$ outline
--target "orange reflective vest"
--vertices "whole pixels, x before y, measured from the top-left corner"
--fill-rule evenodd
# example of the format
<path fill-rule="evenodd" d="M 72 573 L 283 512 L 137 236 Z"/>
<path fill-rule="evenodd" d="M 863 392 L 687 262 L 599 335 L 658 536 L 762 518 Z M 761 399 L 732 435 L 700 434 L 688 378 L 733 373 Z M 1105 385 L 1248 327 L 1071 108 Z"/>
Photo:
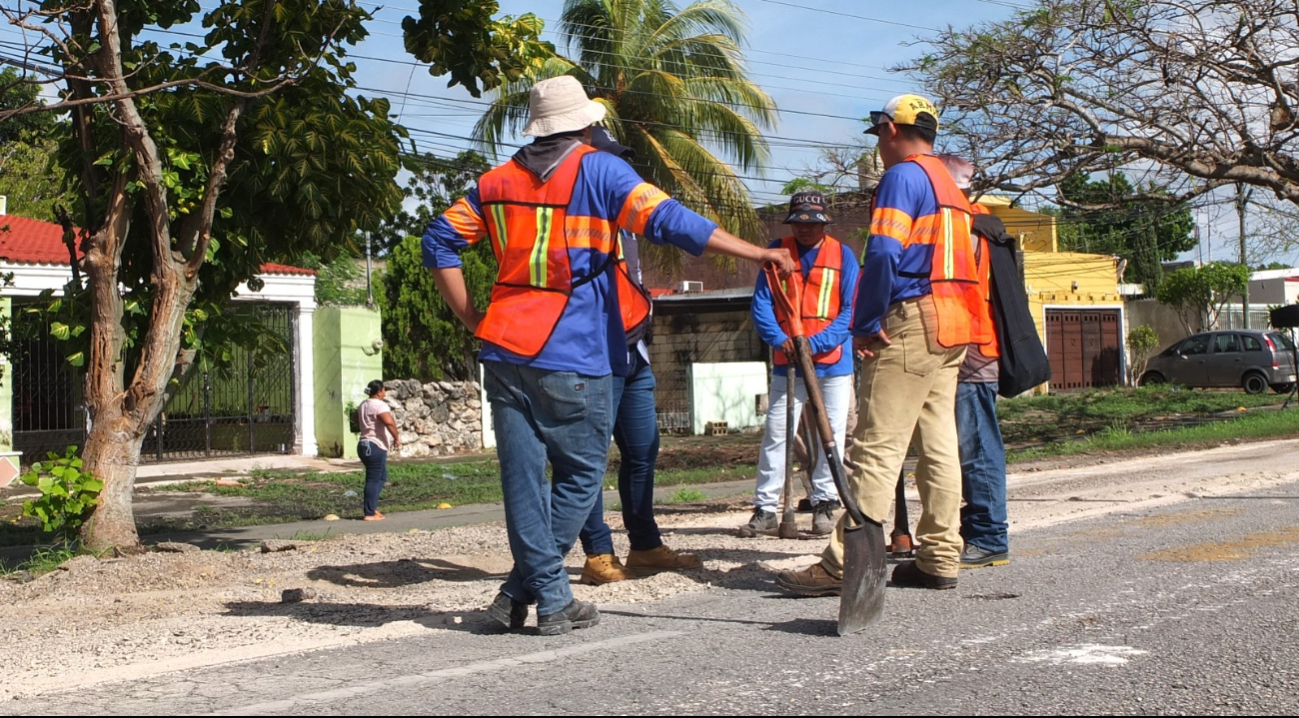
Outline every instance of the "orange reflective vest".
<path fill-rule="evenodd" d="M 915 219 L 905 246 L 916 244 L 932 245 L 931 268 L 928 277 L 938 317 L 938 342 L 942 347 L 952 348 L 972 344 L 983 346 L 994 341 L 994 333 L 988 308 L 988 295 L 982 288 L 974 250 L 971 206 L 941 161 L 930 155 L 914 155 L 904 160 L 916 163 L 924 170 L 934 190 L 938 206 L 937 213 Z"/>
<path fill-rule="evenodd" d="M 976 270 L 980 295 L 986 299 L 981 306 L 981 314 L 978 321 L 993 329 L 989 341 L 985 344 L 978 345 L 979 352 L 985 357 L 992 359 L 1000 357 L 999 347 L 993 321 L 990 252 L 987 239 L 974 232 L 973 237 L 975 245 Z M 980 204 L 972 204 L 972 214 L 991 214 L 987 208 Z"/>
<path fill-rule="evenodd" d="M 623 327 L 629 345 L 644 337 L 651 318 L 652 304 L 651 296 L 638 281 L 631 277 L 623 247 L 623 239 L 620 235 L 617 241 L 617 257 L 615 261 L 615 278 Z"/>
<path fill-rule="evenodd" d="M 842 306 L 841 286 L 842 274 L 842 243 L 826 234 L 819 249 L 814 263 L 802 285 L 802 296 L 798 299 L 805 334 L 810 337 L 820 332 L 837 318 Z M 829 365 L 837 363 L 842 355 L 842 344 L 831 350 L 815 354 L 813 358 L 816 364 Z M 791 237 L 781 239 L 780 247 L 788 252 L 797 265 L 799 261 L 797 240 Z M 785 366 L 788 360 L 783 351 L 777 350 L 774 357 L 775 366 Z M 782 329 L 789 335 L 793 335 L 782 320 Z M 802 267 L 798 266 L 796 270 L 801 273 Z"/>
<path fill-rule="evenodd" d="M 478 338 L 525 357 L 534 357 L 542 351 L 562 316 L 574 289 L 590 282 L 605 272 L 617 246 L 613 222 L 591 217 L 570 217 L 567 213 L 583 157 L 596 149 L 577 143 L 548 180 L 544 182 L 513 159 L 481 176 L 478 192 L 493 252 L 498 262 L 497 278 L 486 313 L 475 333 Z M 582 276 L 574 276 L 569 253 L 574 249 L 590 249 L 593 266 Z"/>

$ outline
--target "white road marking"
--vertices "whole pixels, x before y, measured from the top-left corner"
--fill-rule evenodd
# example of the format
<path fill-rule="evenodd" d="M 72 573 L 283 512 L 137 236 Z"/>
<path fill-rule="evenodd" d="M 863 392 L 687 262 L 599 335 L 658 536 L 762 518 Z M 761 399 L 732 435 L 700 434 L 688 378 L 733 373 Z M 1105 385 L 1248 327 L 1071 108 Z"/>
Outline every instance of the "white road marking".
<path fill-rule="evenodd" d="M 208 715 L 243 715 L 296 713 L 318 703 L 351 699 L 368 694 L 475 674 L 495 672 L 532 664 L 543 664 L 582 654 L 669 638 L 684 634 L 680 631 L 654 631 L 545 651 L 475 663 L 467 665 L 396 677 L 333 690 L 304 694 L 277 701 L 235 707 L 213 712 Z"/>

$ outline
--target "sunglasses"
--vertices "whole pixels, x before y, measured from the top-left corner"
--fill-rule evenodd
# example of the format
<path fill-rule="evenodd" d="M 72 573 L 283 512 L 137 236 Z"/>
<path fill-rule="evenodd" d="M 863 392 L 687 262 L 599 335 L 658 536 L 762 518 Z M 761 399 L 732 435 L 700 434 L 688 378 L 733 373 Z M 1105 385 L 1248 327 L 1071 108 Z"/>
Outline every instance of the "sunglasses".
<path fill-rule="evenodd" d="M 884 112 L 880 111 L 873 111 L 869 113 L 869 118 L 873 126 L 877 126 L 884 120 L 892 121 L 891 116 Z"/>

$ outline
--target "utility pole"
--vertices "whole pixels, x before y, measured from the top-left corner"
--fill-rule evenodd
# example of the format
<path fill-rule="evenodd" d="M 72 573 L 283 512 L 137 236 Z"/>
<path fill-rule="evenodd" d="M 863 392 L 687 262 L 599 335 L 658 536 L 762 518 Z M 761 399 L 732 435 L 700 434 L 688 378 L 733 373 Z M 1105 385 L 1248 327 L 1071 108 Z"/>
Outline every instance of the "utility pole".
<path fill-rule="evenodd" d="M 1252 194 L 1252 189 L 1246 191 L 1243 183 L 1236 183 L 1237 192 L 1236 203 L 1239 225 L 1239 262 L 1248 270 L 1246 246 L 1246 209 Z M 1250 329 L 1250 313 L 1249 282 L 1247 281 L 1242 294 L 1242 329 Z"/>
<path fill-rule="evenodd" d="M 372 271 L 371 248 L 371 232 L 365 232 L 366 246 L 366 283 L 367 297 L 366 304 L 368 308 L 374 308 L 374 299 L 372 289 Z"/>

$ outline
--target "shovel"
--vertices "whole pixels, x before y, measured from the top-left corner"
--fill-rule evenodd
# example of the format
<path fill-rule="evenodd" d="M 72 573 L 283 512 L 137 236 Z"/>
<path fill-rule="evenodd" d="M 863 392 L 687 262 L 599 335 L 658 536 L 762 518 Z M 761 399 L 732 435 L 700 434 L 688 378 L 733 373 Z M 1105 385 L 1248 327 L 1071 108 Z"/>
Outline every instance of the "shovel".
<path fill-rule="evenodd" d="M 788 357 L 786 379 L 787 383 L 785 399 L 786 403 L 786 427 L 784 497 L 783 511 L 778 530 L 778 536 L 783 539 L 798 539 L 799 535 L 792 496 L 793 492 L 794 439 L 797 428 L 794 424 L 795 378 L 795 369 L 796 357 Z"/>
<path fill-rule="evenodd" d="M 795 271 L 783 284 L 772 268 L 765 269 L 777 312 L 787 333 L 794 341 L 800 369 L 807 380 L 808 407 L 812 412 L 829 467 L 846 512 L 843 529 L 844 561 L 838 632 L 841 637 L 862 630 L 878 619 L 882 613 L 887 576 L 886 541 L 882 524 L 866 517 L 860 510 L 848 486 L 840 453 L 826 413 L 819 385 L 814 379 L 815 369 L 801 323 L 801 313 L 794 307 L 801 296 L 801 275 Z"/>

